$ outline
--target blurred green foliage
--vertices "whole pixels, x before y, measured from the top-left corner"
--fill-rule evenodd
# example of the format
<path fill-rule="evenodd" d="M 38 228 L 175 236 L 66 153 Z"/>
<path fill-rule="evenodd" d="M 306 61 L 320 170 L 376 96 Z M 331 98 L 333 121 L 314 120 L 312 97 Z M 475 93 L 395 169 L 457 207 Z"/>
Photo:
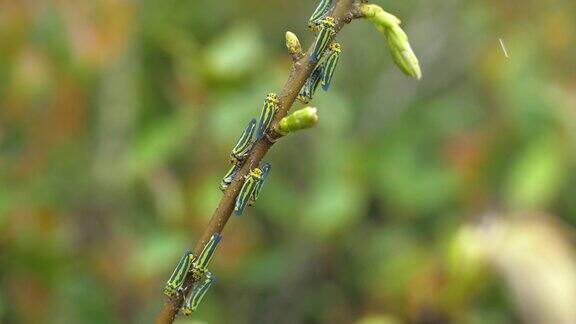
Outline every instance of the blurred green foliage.
<path fill-rule="evenodd" d="M 576 76 L 576 3 L 568 0 L 526 1 L 374 1 L 401 18 L 424 72 L 420 83 L 403 76 L 391 62 L 384 39 L 368 22 L 356 21 L 338 36 L 344 52 L 330 93 L 318 92 L 312 104 L 319 109 L 319 125 L 281 140 L 265 159 L 275 166 L 257 205 L 229 223 L 212 269 L 218 279 L 195 316 L 195 322 L 226 323 L 511 323 L 519 319 L 503 280 L 479 261 L 478 244 L 460 226 L 488 208 L 509 211 L 546 211 L 560 218 L 566 231 L 576 224 Z M 0 323 L 90 323 L 151 322 L 163 303 L 162 287 L 182 252 L 192 246 L 222 196 L 217 185 L 227 169 L 227 153 L 248 119 L 257 115 L 267 92 L 280 90 L 292 64 L 283 44 L 286 29 L 296 33 L 306 48 L 314 37 L 305 28 L 315 1 L 112 0 L 40 2 L 8 0 L 0 4 Z M 461 272 L 451 275 L 461 257 L 467 262 Z M 510 58 L 505 57 L 498 38 L 506 43 Z"/>

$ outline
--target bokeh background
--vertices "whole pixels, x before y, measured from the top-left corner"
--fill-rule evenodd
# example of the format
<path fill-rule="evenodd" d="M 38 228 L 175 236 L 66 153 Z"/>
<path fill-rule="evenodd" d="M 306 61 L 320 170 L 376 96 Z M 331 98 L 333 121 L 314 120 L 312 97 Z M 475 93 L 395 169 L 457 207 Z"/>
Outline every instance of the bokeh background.
<path fill-rule="evenodd" d="M 344 51 L 331 92 L 319 91 L 312 103 L 319 108 L 320 122 L 316 128 L 292 135 L 275 145 L 265 160 L 273 163 L 272 173 L 257 205 L 229 223 L 211 271 L 219 278 L 193 318 L 177 321 L 203 323 L 576 323 L 576 257 L 573 228 L 576 224 L 576 2 L 568 0 L 510 1 L 405 0 L 374 2 L 400 17 L 422 66 L 423 78 L 419 83 L 402 75 L 392 62 L 382 37 L 367 21 L 355 21 L 338 36 Z M 0 323 L 144 323 L 153 321 L 164 300 L 161 289 L 183 251 L 192 247 L 220 200 L 219 182 L 227 167 L 227 154 L 249 117 L 257 116 L 266 93 L 280 90 L 292 65 L 282 42 L 286 29 L 297 33 L 306 48 L 314 37 L 305 29 L 316 0 L 267 1 L 149 0 L 35 1 L 3 0 L 0 11 Z M 498 39 L 504 41 L 510 57 L 505 56 Z"/>

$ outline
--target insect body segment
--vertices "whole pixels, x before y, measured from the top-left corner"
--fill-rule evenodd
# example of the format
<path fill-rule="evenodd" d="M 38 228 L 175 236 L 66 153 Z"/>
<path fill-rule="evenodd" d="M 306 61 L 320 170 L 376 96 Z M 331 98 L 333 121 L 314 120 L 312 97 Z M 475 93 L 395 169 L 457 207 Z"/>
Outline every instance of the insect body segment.
<path fill-rule="evenodd" d="M 192 287 L 192 291 L 189 296 L 185 301 L 185 305 L 181 309 L 184 315 L 189 315 L 195 310 L 213 281 L 213 276 L 208 270 L 208 266 L 213 258 L 216 249 L 222 237 L 220 233 L 214 233 L 208 241 L 192 266 L 192 281 L 197 283 Z M 199 284 L 198 282 L 202 280 Z"/>
<path fill-rule="evenodd" d="M 265 133 L 269 128 L 272 121 L 276 113 L 279 101 L 277 95 L 274 93 L 270 93 L 266 98 L 261 114 L 258 127 L 256 134 L 256 139 L 259 139 L 263 137 Z"/>
<path fill-rule="evenodd" d="M 178 290 L 183 284 L 187 274 L 189 271 L 194 257 L 190 251 L 186 251 L 184 255 L 183 255 L 171 276 L 167 282 L 164 289 L 164 294 L 170 297 L 175 295 Z"/>
<path fill-rule="evenodd" d="M 220 186 L 221 192 L 225 192 L 228 187 L 232 182 L 234 178 L 240 169 L 241 167 L 241 163 L 237 163 L 231 166 L 231 167 L 222 179 Z"/>
<path fill-rule="evenodd" d="M 182 308 L 182 313 L 187 316 L 191 315 L 195 311 L 210 287 L 215 279 L 210 272 L 208 272 L 203 282 L 198 284 L 192 291 L 189 297 L 185 300 L 185 304 Z"/>
<path fill-rule="evenodd" d="M 333 0 L 321 0 L 317 7 L 310 18 L 308 26 L 310 30 L 315 31 L 317 31 L 319 23 L 327 16 L 332 6 L 333 2 Z"/>
<path fill-rule="evenodd" d="M 245 158 L 249 151 L 252 145 L 252 139 L 255 129 L 256 125 L 256 121 L 253 117 L 246 126 L 244 130 L 239 138 L 230 155 L 230 160 L 232 164 L 238 164 Z"/>
<path fill-rule="evenodd" d="M 247 205 L 255 190 L 258 183 L 261 179 L 262 175 L 262 170 L 259 168 L 254 168 L 247 177 L 236 199 L 235 207 L 234 210 L 234 214 L 239 217 L 243 212 Z"/>
<path fill-rule="evenodd" d="M 333 18 L 328 16 L 321 21 L 320 31 L 314 44 L 313 50 L 311 56 L 311 60 L 316 63 L 322 55 L 329 44 L 332 38 L 335 33 L 335 23 Z"/>
<path fill-rule="evenodd" d="M 222 237 L 219 233 L 214 233 L 209 240 L 195 262 L 194 263 L 194 270 L 198 270 L 202 273 L 204 273 L 208 270 L 208 266 L 214 256 L 214 253 Z"/>
<path fill-rule="evenodd" d="M 312 73 L 308 79 L 307 79 L 298 96 L 297 99 L 304 104 L 308 104 L 312 98 L 321 80 L 323 73 L 323 65 L 319 64 Z"/>
<path fill-rule="evenodd" d="M 256 201 L 258 198 L 266 180 L 269 173 L 271 169 L 271 165 L 270 163 L 266 163 L 261 167 L 262 172 L 261 179 L 257 183 L 255 187 L 254 191 L 249 201 L 248 206 L 252 206 Z"/>
<path fill-rule="evenodd" d="M 334 75 L 334 73 L 339 61 L 341 52 L 341 47 L 339 43 L 335 42 L 330 45 L 330 51 L 328 55 L 323 64 L 323 70 L 321 83 L 324 90 L 326 92 L 329 88 Z"/>

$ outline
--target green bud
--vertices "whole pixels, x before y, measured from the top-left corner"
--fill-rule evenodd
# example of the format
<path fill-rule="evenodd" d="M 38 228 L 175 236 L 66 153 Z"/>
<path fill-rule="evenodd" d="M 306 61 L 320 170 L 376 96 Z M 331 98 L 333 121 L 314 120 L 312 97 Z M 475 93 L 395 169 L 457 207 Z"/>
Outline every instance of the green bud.
<path fill-rule="evenodd" d="M 290 115 L 281 119 L 279 123 L 275 129 L 277 133 L 283 136 L 296 131 L 308 128 L 315 126 L 318 121 L 317 109 L 313 107 L 306 107 L 296 111 Z"/>
<path fill-rule="evenodd" d="M 409 43 L 407 35 L 400 26 L 401 21 L 393 15 L 385 11 L 379 6 L 371 4 L 365 4 L 361 6 L 361 11 L 362 15 L 373 23 L 379 31 L 385 35 L 390 52 L 396 65 L 406 74 L 417 79 L 421 79 L 421 71 L 418 60 Z"/>
<path fill-rule="evenodd" d="M 290 54 L 294 55 L 297 54 L 302 54 L 302 48 L 299 40 L 297 36 L 293 33 L 289 31 L 287 31 L 285 36 L 286 40 L 286 46 Z"/>
<path fill-rule="evenodd" d="M 399 68 L 406 74 L 419 80 L 421 77 L 421 71 L 418 60 L 409 43 L 406 33 L 401 29 L 399 25 L 395 25 L 389 28 L 383 28 L 383 30 L 387 40 L 388 46 L 394 61 Z"/>

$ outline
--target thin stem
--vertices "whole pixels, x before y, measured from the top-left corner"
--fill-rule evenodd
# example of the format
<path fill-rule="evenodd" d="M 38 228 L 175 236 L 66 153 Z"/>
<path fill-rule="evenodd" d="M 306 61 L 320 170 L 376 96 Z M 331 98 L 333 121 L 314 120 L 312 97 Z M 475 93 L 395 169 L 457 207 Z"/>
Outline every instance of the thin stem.
<path fill-rule="evenodd" d="M 221 233 L 230 217 L 234 207 L 236 198 L 242 186 L 244 177 L 254 168 L 258 166 L 268 151 L 275 142 L 264 137 L 256 142 L 242 167 L 226 191 L 205 230 L 197 242 L 193 250 L 193 255 L 199 255 L 209 238 L 215 233 Z M 279 96 L 279 108 L 271 129 L 289 112 L 300 90 L 318 62 L 310 60 L 312 45 L 303 57 L 294 62 L 289 76 Z M 168 298 L 156 320 L 156 324 L 163 324 L 172 323 L 182 304 L 183 297 L 187 295 L 194 283 L 192 277 L 188 276 L 183 286 L 185 291 L 172 298 Z M 342 27 L 359 14 L 356 0 L 338 0 L 332 14 L 336 24 L 336 32 L 334 36 L 340 31 Z M 275 136 L 273 140 L 279 137 Z"/>

